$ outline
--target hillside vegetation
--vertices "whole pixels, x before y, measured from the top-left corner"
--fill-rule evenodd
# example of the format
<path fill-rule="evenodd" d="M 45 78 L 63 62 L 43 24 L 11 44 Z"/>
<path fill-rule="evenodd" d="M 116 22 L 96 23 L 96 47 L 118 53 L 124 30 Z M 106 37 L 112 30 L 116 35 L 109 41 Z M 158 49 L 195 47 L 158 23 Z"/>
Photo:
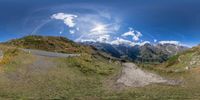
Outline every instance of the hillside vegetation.
<path fill-rule="evenodd" d="M 175 86 L 155 84 L 150 85 L 143 87 L 138 88 L 130 87 L 122 89 L 112 86 L 112 81 L 115 82 L 121 70 L 121 64 L 117 61 L 110 61 L 106 59 L 101 56 L 92 56 L 88 54 L 85 54 L 79 57 L 67 58 L 53 58 L 45 57 L 34 55 L 21 51 L 16 48 L 4 46 L 0 46 L 0 49 L 4 52 L 8 52 L 4 55 L 11 58 L 7 62 L 0 65 L 1 70 L 0 73 L 0 100 L 9 99 L 17 99 L 28 100 L 32 99 L 37 100 L 55 99 L 60 100 L 109 100 L 132 100 L 136 99 L 141 100 L 162 100 L 177 99 L 182 100 L 187 99 L 192 100 L 196 99 L 200 99 L 199 92 L 200 94 L 199 75 L 200 73 L 191 73 L 189 72 L 184 74 L 182 73 L 168 73 L 162 72 L 161 76 L 162 75 L 175 79 L 183 79 L 184 83 L 179 86 Z"/>
<path fill-rule="evenodd" d="M 83 55 L 79 57 L 65 58 L 57 58 L 45 57 L 34 55 L 24 52 L 19 49 L 7 46 L 0 45 L 0 49 L 4 52 L 4 57 L 0 64 L 0 70 L 1 68 L 0 75 L 0 99 L 24 99 L 22 100 L 32 99 L 36 100 L 39 99 L 69 99 L 67 100 L 75 99 L 79 99 L 86 98 L 93 100 L 104 94 L 105 90 L 104 85 L 104 81 L 116 75 L 120 71 L 121 67 L 120 63 L 117 61 L 110 61 L 101 56 L 97 55 L 91 55 L 86 53 L 82 54 Z"/>
<path fill-rule="evenodd" d="M 172 57 L 166 62 L 161 66 L 165 66 L 165 69 L 172 70 L 170 71 L 178 72 L 190 70 L 195 68 L 199 68 L 200 66 L 200 46 L 196 46 L 198 47 L 194 47 L 182 53 L 180 53 Z"/>
<path fill-rule="evenodd" d="M 193 100 L 200 100 L 200 70 L 196 69 L 195 67 L 191 67 L 192 70 L 181 72 L 175 71 L 171 72 L 167 70 L 173 70 L 177 68 L 181 68 L 185 69 L 185 66 L 180 66 L 179 64 L 184 62 L 187 57 L 186 65 L 190 62 L 193 57 L 198 57 L 199 47 L 194 48 L 178 55 L 172 58 L 161 66 L 159 65 L 148 67 L 150 71 L 154 71 L 160 75 L 167 78 L 176 80 L 180 80 L 183 82 L 179 85 L 175 86 L 159 84 L 154 84 L 143 87 L 136 87 L 138 88 L 130 87 L 120 87 L 116 84 L 116 80 L 119 76 L 122 69 L 120 61 L 110 59 L 97 53 L 91 53 L 93 54 L 82 52 L 80 57 L 62 58 L 57 58 L 40 56 L 31 54 L 23 51 L 16 46 L 11 46 L 18 43 L 11 42 L 14 44 L 8 41 L 9 45 L 0 45 L 0 50 L 2 50 L 4 54 L 4 58 L 1 60 L 0 67 L 0 99 L 3 100 L 14 100 L 47 100 L 51 99 L 56 100 L 136 100 Z M 176 61 L 179 57 L 182 62 Z M 53 50 L 54 52 L 55 48 L 54 48 L 48 50 L 50 51 Z M 50 45 L 48 44 L 38 44 L 41 45 Z M 28 44 L 26 48 L 30 48 Z M 27 43 L 23 41 L 22 43 L 21 44 Z M 23 46 L 19 46 L 20 48 Z M 19 41 L 20 39 L 16 40 Z"/>
<path fill-rule="evenodd" d="M 45 36 L 41 36 L 31 35 L 32 36 L 27 36 L 19 39 L 15 39 L 4 43 L 4 44 L 17 47 L 29 49 L 37 49 L 42 50 L 55 52 L 68 53 L 89 53 L 91 52 L 91 48 L 89 47 L 80 45 L 66 38 L 62 37 Z"/>

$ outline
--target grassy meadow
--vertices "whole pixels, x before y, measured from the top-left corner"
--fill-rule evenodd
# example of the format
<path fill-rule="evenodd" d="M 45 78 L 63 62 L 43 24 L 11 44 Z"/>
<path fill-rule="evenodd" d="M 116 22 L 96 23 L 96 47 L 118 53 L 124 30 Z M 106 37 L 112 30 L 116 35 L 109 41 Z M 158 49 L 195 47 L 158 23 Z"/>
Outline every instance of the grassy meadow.
<path fill-rule="evenodd" d="M 117 61 L 110 61 L 100 56 L 96 55 L 91 55 L 86 53 L 82 53 L 80 57 L 66 58 L 55 58 L 41 57 L 29 54 L 21 51 L 16 48 L 0 46 L 5 53 L 5 58 L 1 61 L 0 68 L 1 66 L 0 77 L 0 100 L 7 100 L 43 100 L 47 99 L 62 100 L 185 100 L 196 100 L 200 99 L 200 69 L 197 68 L 193 70 L 181 72 L 163 71 L 163 69 L 154 66 L 146 65 L 140 66 L 145 70 L 151 71 L 159 74 L 164 77 L 172 79 L 183 80 L 182 84 L 176 86 L 172 86 L 161 84 L 154 84 L 143 87 L 136 88 L 132 87 L 118 88 L 114 83 L 122 68 L 120 63 Z"/>

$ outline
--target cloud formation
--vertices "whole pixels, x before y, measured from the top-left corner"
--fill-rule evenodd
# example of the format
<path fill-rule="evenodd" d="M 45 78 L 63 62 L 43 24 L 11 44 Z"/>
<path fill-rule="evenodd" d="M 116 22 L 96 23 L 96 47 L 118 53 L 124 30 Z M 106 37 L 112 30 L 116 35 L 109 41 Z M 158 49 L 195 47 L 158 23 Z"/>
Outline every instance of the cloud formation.
<path fill-rule="evenodd" d="M 104 35 L 100 36 L 97 40 L 99 42 L 107 43 L 110 39 L 110 35 Z"/>
<path fill-rule="evenodd" d="M 63 20 L 66 25 L 71 28 L 73 28 L 76 24 L 74 21 L 74 19 L 78 17 L 77 15 L 72 14 L 60 13 L 56 13 L 58 14 L 53 14 L 51 17 L 52 19 Z"/>
<path fill-rule="evenodd" d="M 121 44 L 129 46 L 133 46 L 137 45 L 141 46 L 151 42 L 148 41 L 141 42 L 143 41 L 140 39 L 143 35 L 142 33 L 130 27 L 128 31 L 120 35 L 115 35 L 118 31 L 119 33 L 120 25 L 122 25 L 115 20 L 113 21 L 102 21 L 101 19 L 107 18 L 108 20 L 112 19 L 112 17 L 110 16 L 106 16 L 108 17 L 97 15 L 87 14 L 85 15 L 83 14 L 78 18 L 77 19 L 78 15 L 66 13 L 56 13 L 51 16 L 52 19 L 61 20 L 69 27 L 69 33 L 72 35 L 79 36 L 74 40 L 77 42 L 87 42 L 85 41 L 96 42 L 107 43 L 117 45 L 121 45 Z M 178 41 L 161 41 L 157 42 L 157 41 L 155 38 L 152 42 L 162 44 L 171 44 L 180 45 L 180 42 Z M 131 37 L 133 39 L 128 39 L 127 37 Z"/>
<path fill-rule="evenodd" d="M 110 42 L 110 44 L 115 45 L 122 45 L 133 46 L 137 45 L 142 46 L 146 44 L 150 44 L 150 42 L 149 41 L 139 42 L 132 42 L 132 41 L 121 38 L 118 37 L 117 39 Z"/>
<path fill-rule="evenodd" d="M 110 35 L 102 35 L 97 37 L 91 36 L 89 37 L 91 38 L 82 38 L 77 41 L 79 42 L 96 42 L 105 43 L 109 43 L 110 44 L 109 40 L 110 42 Z"/>
<path fill-rule="evenodd" d="M 134 30 L 132 29 L 134 28 L 129 28 L 129 31 L 124 33 L 125 34 L 120 35 L 124 37 L 131 36 L 133 37 L 131 38 L 135 41 L 139 41 L 139 39 L 142 35 L 142 33 L 138 31 Z"/>
<path fill-rule="evenodd" d="M 169 44 L 180 45 L 180 42 L 178 41 L 159 41 L 159 43 L 163 45 L 164 44 Z"/>
<path fill-rule="evenodd" d="M 74 34 L 75 32 L 75 30 L 69 30 L 70 34 Z"/>

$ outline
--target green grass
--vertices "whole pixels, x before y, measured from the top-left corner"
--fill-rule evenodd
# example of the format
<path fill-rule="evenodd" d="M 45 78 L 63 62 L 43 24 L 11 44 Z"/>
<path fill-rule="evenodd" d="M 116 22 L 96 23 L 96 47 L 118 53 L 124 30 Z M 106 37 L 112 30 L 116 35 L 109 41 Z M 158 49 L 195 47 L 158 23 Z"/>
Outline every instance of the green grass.
<path fill-rule="evenodd" d="M 31 100 L 29 99 L 38 100 L 54 99 L 61 100 L 186 100 L 200 100 L 200 72 L 191 70 L 191 71 L 179 73 L 163 71 L 164 67 L 162 70 L 158 67 L 154 67 L 160 65 L 151 65 L 149 64 L 143 65 L 143 69 L 157 73 L 164 77 L 175 79 L 180 79 L 184 81 L 183 85 L 177 86 L 172 86 L 160 84 L 155 84 L 143 87 L 137 88 L 130 88 L 130 87 L 122 89 L 114 88 L 108 84 L 111 80 L 119 74 L 121 70 L 120 64 L 115 61 L 110 62 L 106 59 L 100 56 L 96 55 L 92 56 L 88 54 L 83 53 L 81 57 L 65 58 L 45 58 L 46 61 L 51 61 L 57 66 L 52 67 L 45 71 L 40 71 L 40 69 L 37 69 L 39 71 L 34 71 L 35 69 L 30 69 L 29 67 L 35 60 L 36 62 L 37 57 L 23 52 L 16 52 L 9 61 L 1 66 L 2 70 L 5 70 L 0 72 L 0 99 L 2 100 L 6 99 L 15 100 Z M 8 54 L 12 53 L 12 48 Z"/>
<path fill-rule="evenodd" d="M 93 74 L 108 75 L 112 74 L 118 69 L 115 69 L 120 67 L 116 67 L 120 65 L 118 63 L 118 65 L 113 63 L 113 61 L 111 62 L 108 61 L 110 60 L 105 59 L 100 56 L 96 55 L 97 56 L 92 56 L 88 54 L 82 54 L 81 57 L 67 58 L 65 60 L 66 63 L 65 64 L 69 66 L 78 68 L 80 71 L 86 74 Z"/>
<path fill-rule="evenodd" d="M 87 98 L 92 100 L 103 96 L 106 89 L 104 87 L 104 81 L 108 78 L 112 77 L 120 71 L 120 64 L 110 63 L 106 60 L 100 56 L 94 57 L 88 54 L 84 54 L 80 57 L 74 58 L 45 58 L 45 60 L 52 61 L 56 64 L 56 67 L 53 67 L 43 72 L 34 72 L 34 70 L 30 70 L 29 66 L 36 60 L 36 57 L 32 55 L 21 52 L 21 53 L 16 56 L 12 56 L 14 58 L 7 63 L 1 66 L 5 70 L 1 73 L 0 80 L 0 97 L 6 99 L 10 98 L 11 99 L 68 99 L 78 99 Z"/>

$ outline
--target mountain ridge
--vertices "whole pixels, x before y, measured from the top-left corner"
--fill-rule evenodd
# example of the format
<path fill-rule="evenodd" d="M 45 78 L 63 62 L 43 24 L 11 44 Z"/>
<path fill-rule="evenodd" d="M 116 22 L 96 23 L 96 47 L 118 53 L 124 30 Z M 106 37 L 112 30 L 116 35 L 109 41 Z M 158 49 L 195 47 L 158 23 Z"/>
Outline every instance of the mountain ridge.
<path fill-rule="evenodd" d="M 7 45 L 14 46 L 27 49 L 35 49 L 48 51 L 64 53 L 90 53 L 92 49 L 88 46 L 83 46 L 74 42 L 73 41 L 68 39 L 64 37 L 47 36 L 31 35 L 23 37 L 22 38 L 14 39 L 11 40 L 3 43 L 3 44 Z"/>
<path fill-rule="evenodd" d="M 142 45 L 138 45 L 132 46 L 122 44 L 118 45 L 114 45 L 106 43 L 94 42 L 84 42 L 81 44 L 90 45 L 96 47 L 97 49 L 107 53 L 111 55 L 112 56 L 123 59 L 127 59 L 131 61 L 140 62 L 160 62 L 160 63 L 167 60 L 170 57 L 174 55 L 178 54 L 178 53 L 188 49 L 188 47 L 183 46 L 174 44 L 166 43 L 167 44 L 162 44 L 160 43 L 156 45 L 154 44 L 146 43 Z"/>

